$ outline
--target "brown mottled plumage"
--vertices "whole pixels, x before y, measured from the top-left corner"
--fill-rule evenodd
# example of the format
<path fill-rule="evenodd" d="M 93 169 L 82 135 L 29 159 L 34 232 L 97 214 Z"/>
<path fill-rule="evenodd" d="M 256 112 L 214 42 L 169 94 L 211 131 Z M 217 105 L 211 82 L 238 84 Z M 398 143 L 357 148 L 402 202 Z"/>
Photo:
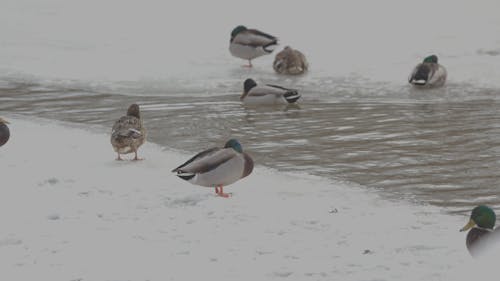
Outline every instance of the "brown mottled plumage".
<path fill-rule="evenodd" d="M 111 136 L 111 143 L 115 151 L 118 155 L 117 160 L 121 160 L 120 154 L 136 153 L 135 154 L 134 160 L 140 160 L 137 156 L 137 151 L 140 146 L 145 142 L 146 136 L 146 131 L 143 126 L 140 114 L 139 106 L 137 104 L 133 104 L 128 108 L 126 116 L 122 116 L 118 121 L 116 121 L 112 129 Z"/>
<path fill-rule="evenodd" d="M 0 118 L 0 146 L 2 146 L 9 140 L 10 136 L 10 131 L 7 125 L 10 123 L 4 120 L 5 119 Z"/>
<path fill-rule="evenodd" d="M 286 46 L 283 50 L 276 55 L 273 65 L 275 71 L 280 74 L 297 75 L 305 73 L 308 69 L 308 63 L 305 57 L 301 52 L 290 47 Z"/>

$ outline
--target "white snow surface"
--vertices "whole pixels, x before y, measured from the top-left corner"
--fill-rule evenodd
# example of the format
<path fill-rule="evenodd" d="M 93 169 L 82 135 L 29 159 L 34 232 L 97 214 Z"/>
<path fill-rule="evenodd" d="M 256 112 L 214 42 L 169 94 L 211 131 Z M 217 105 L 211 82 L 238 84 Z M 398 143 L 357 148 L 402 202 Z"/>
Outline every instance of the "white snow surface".
<path fill-rule="evenodd" d="M 190 155 L 164 149 L 148 142 L 139 151 L 143 161 L 114 161 L 115 155 L 109 142 L 109 135 L 102 133 L 102 128 L 89 129 L 42 119 L 27 120 L 16 116 L 4 116 L 9 119 L 12 136 L 8 143 L 0 149 L 1 192 L 0 199 L 0 273 L 3 280 L 66 280 L 142 280 L 423 280 L 468 280 L 482 276 L 491 277 L 494 273 L 472 259 L 465 249 L 465 234 L 457 232 L 469 218 L 447 214 L 437 207 L 385 200 L 372 191 L 344 182 L 335 182 L 303 174 L 280 173 L 258 165 L 250 176 L 226 188 L 233 196 L 228 199 L 216 197 L 212 189 L 192 185 L 176 177 L 170 170 L 187 159 Z"/>

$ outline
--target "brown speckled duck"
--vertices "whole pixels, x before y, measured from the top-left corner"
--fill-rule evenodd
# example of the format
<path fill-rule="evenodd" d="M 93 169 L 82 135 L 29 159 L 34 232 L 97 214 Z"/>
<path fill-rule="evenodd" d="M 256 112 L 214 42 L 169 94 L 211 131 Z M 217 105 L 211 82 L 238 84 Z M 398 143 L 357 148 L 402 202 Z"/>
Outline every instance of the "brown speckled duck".
<path fill-rule="evenodd" d="M 218 196 L 228 198 L 229 194 L 223 192 L 223 186 L 229 185 L 249 175 L 253 169 L 253 161 L 249 155 L 244 153 L 241 145 L 237 139 L 229 139 L 223 148 L 216 147 L 200 152 L 180 166 L 171 171 L 176 172 L 177 176 L 193 184 L 208 187 L 215 187 L 215 191 Z"/>
<path fill-rule="evenodd" d="M 139 106 L 136 104 L 131 104 L 127 111 L 127 115 L 122 117 L 117 121 L 115 123 L 112 129 L 111 136 L 111 143 L 115 151 L 118 155 L 116 160 L 122 160 L 120 156 L 122 154 L 136 153 L 135 154 L 134 160 L 142 160 L 137 155 L 138 148 L 145 142 L 146 136 L 146 131 L 141 120 Z"/>
<path fill-rule="evenodd" d="M 500 228 L 494 229 L 496 218 L 495 212 L 490 207 L 483 205 L 479 205 L 472 210 L 469 222 L 459 231 L 466 231 L 470 229 L 466 238 L 466 245 L 472 257 L 477 257 L 491 246 L 494 242 L 499 243 L 500 241 Z"/>
<path fill-rule="evenodd" d="M 301 52 L 290 47 L 286 46 L 282 51 L 277 54 L 273 63 L 273 67 L 276 72 L 280 74 L 293 75 L 299 75 L 305 73 L 308 69 L 308 63 L 305 57 Z"/>
<path fill-rule="evenodd" d="M 10 123 L 0 117 L 0 147 L 2 146 L 9 140 L 10 136 L 10 131 L 8 126 L 6 125 Z"/>

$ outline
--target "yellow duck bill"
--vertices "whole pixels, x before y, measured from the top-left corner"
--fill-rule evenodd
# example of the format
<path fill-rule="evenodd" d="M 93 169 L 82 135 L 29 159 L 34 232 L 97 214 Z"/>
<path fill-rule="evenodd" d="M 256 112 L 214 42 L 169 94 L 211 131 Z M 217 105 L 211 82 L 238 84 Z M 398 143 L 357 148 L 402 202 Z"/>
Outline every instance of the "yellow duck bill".
<path fill-rule="evenodd" d="M 468 223 L 462 228 L 461 227 L 460 232 L 466 231 L 474 227 L 476 224 L 471 218 Z"/>

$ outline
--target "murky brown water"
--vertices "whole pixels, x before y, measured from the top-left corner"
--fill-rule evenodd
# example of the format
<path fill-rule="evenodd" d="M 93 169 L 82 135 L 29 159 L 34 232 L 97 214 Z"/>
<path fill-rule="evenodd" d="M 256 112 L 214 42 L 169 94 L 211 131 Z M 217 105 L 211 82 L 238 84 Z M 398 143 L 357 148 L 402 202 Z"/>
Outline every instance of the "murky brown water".
<path fill-rule="evenodd" d="M 483 99 L 454 101 L 450 99 L 430 100 L 409 99 L 396 101 L 380 100 L 365 101 L 345 95 L 326 101 L 322 98 L 325 92 L 306 95 L 299 106 L 254 108 L 246 108 L 239 103 L 237 94 L 224 92 L 212 95 L 202 93 L 166 95 L 155 94 L 121 95 L 69 88 L 50 89 L 31 84 L 11 83 L 0 88 L 0 112 L 20 114 L 80 123 L 97 124 L 110 128 L 115 120 L 123 114 L 130 103 L 140 102 L 150 141 L 192 153 L 211 146 L 220 145 L 229 137 L 235 137 L 241 140 L 245 150 L 253 156 L 256 163 L 285 171 L 299 171 L 354 183 L 370 188 L 377 188 L 386 196 L 444 206 L 453 212 L 469 212 L 471 204 L 483 203 L 500 206 L 499 192 L 500 176 L 500 102 L 493 99 Z"/>

